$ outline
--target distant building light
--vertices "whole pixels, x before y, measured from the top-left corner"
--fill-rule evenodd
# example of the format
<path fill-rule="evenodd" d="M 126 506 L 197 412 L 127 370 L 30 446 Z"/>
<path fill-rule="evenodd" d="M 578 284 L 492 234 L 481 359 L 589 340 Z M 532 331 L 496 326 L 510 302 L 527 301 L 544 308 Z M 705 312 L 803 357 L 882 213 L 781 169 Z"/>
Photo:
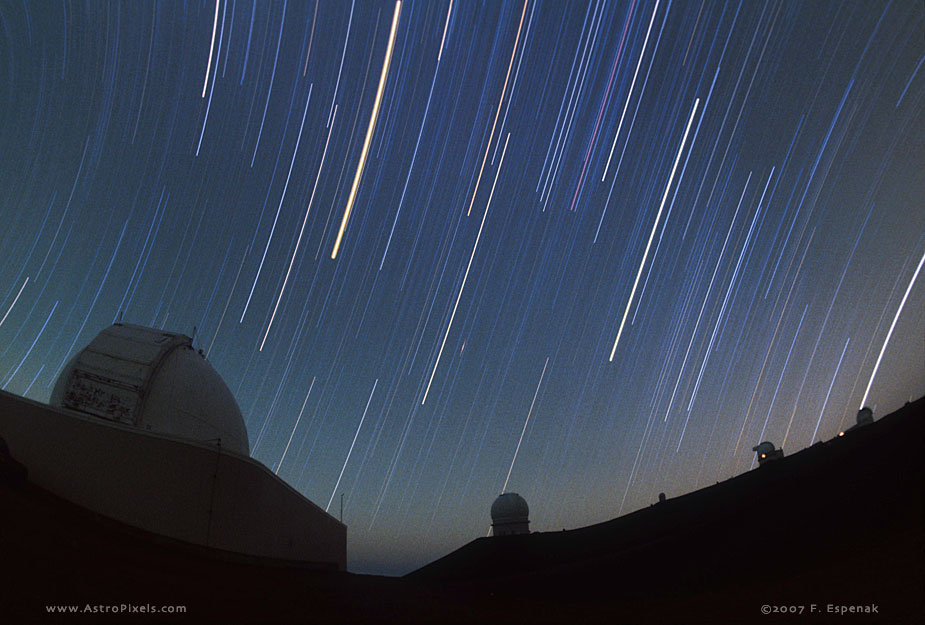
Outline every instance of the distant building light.
<path fill-rule="evenodd" d="M 775 449 L 773 443 L 765 441 L 751 449 L 758 454 L 759 465 L 763 465 L 765 463 L 783 458 L 784 454 L 782 449 Z"/>

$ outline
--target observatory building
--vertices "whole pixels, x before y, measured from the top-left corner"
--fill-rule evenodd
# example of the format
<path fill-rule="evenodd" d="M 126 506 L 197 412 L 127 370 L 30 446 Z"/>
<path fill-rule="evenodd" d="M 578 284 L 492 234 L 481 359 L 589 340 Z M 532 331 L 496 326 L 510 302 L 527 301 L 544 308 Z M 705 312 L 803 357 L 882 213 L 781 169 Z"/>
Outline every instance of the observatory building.
<path fill-rule="evenodd" d="M 247 433 L 242 414 L 232 394 L 220 376 L 202 356 L 194 351 L 190 338 L 147 328 L 120 324 L 103 330 L 86 348 L 76 354 L 62 370 L 51 395 L 50 405 L 76 411 L 148 431 L 172 435 L 192 440 L 209 442 L 247 457 L 250 451 Z"/>
<path fill-rule="evenodd" d="M 492 536 L 500 536 L 529 533 L 529 508 L 525 499 L 516 493 L 509 492 L 500 494 L 491 506 Z"/>
<path fill-rule="evenodd" d="M 341 570 L 346 568 L 346 527 L 249 456 L 249 442 L 242 413 L 224 381 L 187 336 L 129 324 L 117 324 L 105 329 L 64 367 L 52 391 L 50 406 L 0 391 L 0 435 L 7 443 L 11 455 L 28 470 L 28 480 L 58 496 L 102 516 L 167 538 L 236 554 L 293 561 Z"/>

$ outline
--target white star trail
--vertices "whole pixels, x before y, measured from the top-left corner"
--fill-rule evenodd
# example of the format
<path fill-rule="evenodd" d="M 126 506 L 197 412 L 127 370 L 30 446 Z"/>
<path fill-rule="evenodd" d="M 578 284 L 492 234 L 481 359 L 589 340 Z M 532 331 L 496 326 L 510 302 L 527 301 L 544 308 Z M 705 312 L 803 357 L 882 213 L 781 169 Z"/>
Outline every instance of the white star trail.
<path fill-rule="evenodd" d="M 330 498 L 324 510 L 328 511 L 339 486 L 345 470 L 355 445 L 356 441 L 369 408 L 375 390 L 378 383 L 378 379 L 376 379 L 371 391 L 362 416 L 350 446 L 343 465 L 334 487 Z"/>
<path fill-rule="evenodd" d="M 900 315 L 903 309 L 914 284 L 925 262 L 925 254 L 924 252 L 908 285 L 885 338 L 861 401 L 859 407 L 862 408 L 866 405 L 872 384 L 875 378 L 888 344 Z"/>
<path fill-rule="evenodd" d="M 216 0 L 214 18 L 211 39 L 209 57 L 205 75 L 201 97 L 205 98 L 213 56 L 216 32 L 218 21 L 220 0 Z"/>
<path fill-rule="evenodd" d="M 549 357 L 547 357 L 539 380 L 520 436 L 507 474 L 500 493 L 505 493 L 515 463 L 517 458 L 522 441 L 530 420 L 535 404 L 549 361 Z"/>
<path fill-rule="evenodd" d="M 618 331 L 613 347 L 608 360 L 612 362 L 621 336 L 626 319 L 632 304 L 636 289 L 646 261 L 651 244 L 659 223 L 664 205 L 669 193 L 674 175 L 679 161 L 684 148 L 689 130 L 699 105 L 699 98 L 696 99 L 687 124 L 680 146 L 670 173 L 660 205 L 642 257 Z"/>
<path fill-rule="evenodd" d="M 19 299 L 22 292 L 29 280 L 29 277 L 27 276 L 14 299 L 7 310 L 2 319 L 0 319 L 0 327 L 5 322 L 8 316 Z"/>

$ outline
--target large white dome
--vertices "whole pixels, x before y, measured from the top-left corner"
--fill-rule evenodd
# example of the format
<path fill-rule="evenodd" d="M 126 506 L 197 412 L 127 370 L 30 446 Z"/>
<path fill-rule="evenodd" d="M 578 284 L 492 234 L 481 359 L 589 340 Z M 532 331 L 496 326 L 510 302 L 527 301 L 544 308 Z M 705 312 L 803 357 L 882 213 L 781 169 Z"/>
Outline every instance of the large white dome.
<path fill-rule="evenodd" d="M 249 442 L 242 414 L 231 392 L 220 376 L 200 353 L 195 352 L 190 337 L 145 327 L 123 324 L 116 324 L 104 330 L 67 364 L 58 378 L 51 396 L 51 404 L 151 431 L 199 441 L 220 443 L 222 447 L 249 456 Z"/>

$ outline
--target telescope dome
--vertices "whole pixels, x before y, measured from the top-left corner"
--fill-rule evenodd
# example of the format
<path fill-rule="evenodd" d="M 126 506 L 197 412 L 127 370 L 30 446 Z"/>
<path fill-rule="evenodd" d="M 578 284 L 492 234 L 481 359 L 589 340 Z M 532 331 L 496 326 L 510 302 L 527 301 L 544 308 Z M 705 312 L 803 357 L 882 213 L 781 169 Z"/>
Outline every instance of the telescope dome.
<path fill-rule="evenodd" d="M 249 443 L 243 416 L 231 392 L 221 377 L 202 355 L 194 350 L 191 337 L 147 327 L 124 324 L 116 324 L 103 330 L 65 366 L 57 380 L 50 401 L 52 405 L 155 432 L 207 443 L 214 443 L 243 455 L 249 455 Z"/>
<path fill-rule="evenodd" d="M 492 527 L 492 532 L 494 536 L 529 533 L 529 508 L 525 499 L 515 492 L 503 493 L 496 498 L 491 507 Z"/>

